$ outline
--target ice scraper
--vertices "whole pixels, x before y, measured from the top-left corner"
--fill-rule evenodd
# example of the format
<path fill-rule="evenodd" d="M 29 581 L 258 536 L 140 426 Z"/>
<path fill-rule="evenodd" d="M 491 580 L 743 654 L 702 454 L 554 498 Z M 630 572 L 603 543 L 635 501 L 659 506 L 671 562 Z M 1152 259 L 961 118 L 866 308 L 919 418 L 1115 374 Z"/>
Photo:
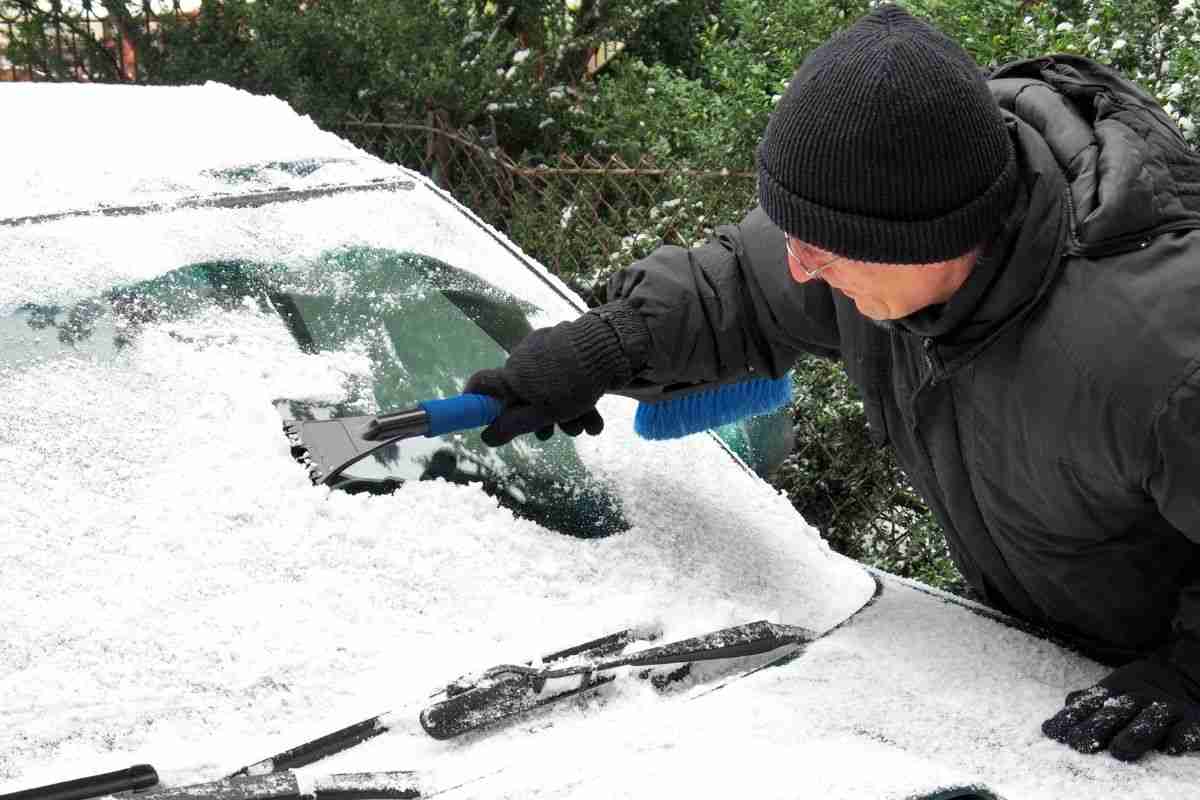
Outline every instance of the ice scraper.
<path fill-rule="evenodd" d="M 432 437 L 487 425 L 499 415 L 503 405 L 497 399 L 484 395 L 463 394 L 452 398 L 424 401 L 414 408 L 374 415 L 342 417 L 326 420 L 290 420 L 284 423 L 284 431 L 292 445 L 292 455 L 307 466 L 314 484 L 334 485 L 341 473 L 373 452 L 400 440 L 420 436 Z"/>
<path fill-rule="evenodd" d="M 308 467 L 314 484 L 334 485 L 342 472 L 368 455 L 398 440 L 419 436 L 432 437 L 488 425 L 502 412 L 502 402 L 489 396 L 465 394 L 445 399 L 424 401 L 414 408 L 380 414 L 317 420 L 287 420 L 283 428 L 293 447 L 293 455 Z M 639 400 L 634 429 L 643 439 L 660 440 L 677 438 L 749 417 L 771 412 L 790 401 L 791 376 L 774 379 L 768 378 L 716 384 L 679 384 L 666 387 L 642 382 L 613 393 Z"/>

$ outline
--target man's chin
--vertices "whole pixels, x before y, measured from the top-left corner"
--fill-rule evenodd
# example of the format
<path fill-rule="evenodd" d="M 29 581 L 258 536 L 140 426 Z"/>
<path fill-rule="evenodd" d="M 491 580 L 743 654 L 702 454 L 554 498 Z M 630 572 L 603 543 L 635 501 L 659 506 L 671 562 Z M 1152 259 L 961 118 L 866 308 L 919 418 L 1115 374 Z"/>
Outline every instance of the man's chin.
<path fill-rule="evenodd" d="M 860 299 L 852 295 L 846 294 L 854 303 L 859 313 L 873 322 L 877 323 L 894 321 L 895 317 L 890 314 L 887 309 L 876 305 L 865 307 Z"/>
<path fill-rule="evenodd" d="M 899 318 L 886 304 L 874 303 L 868 300 L 866 306 L 860 297 L 839 287 L 834 288 L 854 303 L 857 311 L 863 316 L 872 322 L 885 328 L 890 328 L 892 322 Z"/>

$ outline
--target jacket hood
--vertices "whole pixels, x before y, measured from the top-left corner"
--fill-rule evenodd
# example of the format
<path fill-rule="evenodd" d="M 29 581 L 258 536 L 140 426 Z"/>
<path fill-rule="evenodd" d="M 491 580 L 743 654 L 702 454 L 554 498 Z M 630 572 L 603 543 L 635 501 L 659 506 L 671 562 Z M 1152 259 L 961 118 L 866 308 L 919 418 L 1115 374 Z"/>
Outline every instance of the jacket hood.
<path fill-rule="evenodd" d="M 1073 250 L 1079 254 L 1102 255 L 1138 248 L 1158 233 L 1200 226 L 1200 158 L 1189 147 L 1175 123 L 1148 93 L 1110 68 L 1080 56 L 1060 55 L 1005 65 L 988 82 L 999 105 L 1031 126 L 1044 139 L 1070 186 L 1073 209 Z"/>
<path fill-rule="evenodd" d="M 1140 249 L 1161 233 L 1200 227 L 1200 157 L 1190 149 L 1176 125 L 1150 95 L 1112 69 L 1080 56 L 1059 55 L 1014 63 L 997 70 L 988 83 L 1008 122 L 1018 154 L 1022 191 L 1002 229 L 985 250 L 967 282 L 947 305 L 920 312 L 901 322 L 908 330 L 938 339 L 948 371 L 965 362 L 1040 299 L 1060 270 L 1063 255 L 1099 257 Z"/>

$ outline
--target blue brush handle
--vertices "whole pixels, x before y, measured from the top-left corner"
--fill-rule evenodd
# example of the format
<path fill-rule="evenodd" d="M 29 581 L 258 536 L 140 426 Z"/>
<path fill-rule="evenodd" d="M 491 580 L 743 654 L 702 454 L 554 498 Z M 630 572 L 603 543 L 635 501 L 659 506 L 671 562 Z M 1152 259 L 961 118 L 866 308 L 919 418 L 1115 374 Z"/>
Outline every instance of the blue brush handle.
<path fill-rule="evenodd" d="M 428 414 L 429 429 L 426 436 L 436 436 L 457 431 L 481 427 L 489 424 L 497 418 L 502 411 L 503 405 L 501 401 L 488 395 L 470 394 L 463 394 L 456 397 L 420 402 L 419 407 Z"/>

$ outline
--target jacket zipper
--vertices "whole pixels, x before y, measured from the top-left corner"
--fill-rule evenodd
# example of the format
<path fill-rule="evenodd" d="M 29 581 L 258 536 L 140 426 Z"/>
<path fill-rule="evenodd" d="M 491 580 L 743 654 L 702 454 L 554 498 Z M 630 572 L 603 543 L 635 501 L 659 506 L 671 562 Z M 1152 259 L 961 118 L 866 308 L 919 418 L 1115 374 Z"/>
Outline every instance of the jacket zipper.
<path fill-rule="evenodd" d="M 930 337 L 922 337 L 921 342 L 923 354 L 927 372 L 921 379 L 908 398 L 908 424 L 915 443 L 921 456 L 931 473 L 933 470 L 932 459 L 920 431 L 920 423 L 917 409 L 920 396 L 926 389 L 936 386 L 939 380 L 938 370 L 940 360 L 934 350 L 934 340 Z"/>
<path fill-rule="evenodd" d="M 1072 229 L 1072 243 L 1068 250 L 1069 255 L 1082 257 L 1097 258 L 1127 253 L 1146 248 L 1154 238 L 1173 232 L 1196 229 L 1200 229 L 1200 220 L 1182 220 L 1156 227 L 1147 231 L 1115 237 L 1098 242 L 1086 244 L 1081 243 Z"/>
<path fill-rule="evenodd" d="M 936 346 L 933 338 L 925 336 L 922 340 L 922 345 L 926 364 L 929 370 L 929 386 L 935 386 L 940 381 L 944 368 L 940 358 L 936 352 Z"/>
<path fill-rule="evenodd" d="M 910 433 L 922 461 L 926 478 L 935 492 L 941 493 L 943 488 L 937 477 L 937 470 L 934 464 L 931 452 L 922 434 L 917 407 L 920 394 L 928 388 L 934 387 L 945 375 L 944 365 L 936 350 L 936 343 L 932 337 L 921 337 L 921 343 L 925 362 L 929 372 L 910 396 Z M 947 543 L 964 572 L 977 576 L 986 584 L 983 572 L 973 552 L 967 546 L 955 527 L 951 526 L 946 531 Z M 948 512 L 949 504 L 944 497 L 939 496 L 938 500 Z M 978 503 L 972 494 L 972 501 L 978 508 Z"/>
<path fill-rule="evenodd" d="M 1103 257 L 1125 253 L 1146 248 L 1155 237 L 1172 232 L 1200 228 L 1200 220 L 1182 220 L 1162 225 L 1142 232 L 1114 237 L 1097 242 L 1085 244 L 1080 239 L 1077 226 L 1078 221 L 1072 193 L 1069 187 L 1063 191 L 1069 222 L 1069 242 L 1065 255 L 1081 257 Z"/>

